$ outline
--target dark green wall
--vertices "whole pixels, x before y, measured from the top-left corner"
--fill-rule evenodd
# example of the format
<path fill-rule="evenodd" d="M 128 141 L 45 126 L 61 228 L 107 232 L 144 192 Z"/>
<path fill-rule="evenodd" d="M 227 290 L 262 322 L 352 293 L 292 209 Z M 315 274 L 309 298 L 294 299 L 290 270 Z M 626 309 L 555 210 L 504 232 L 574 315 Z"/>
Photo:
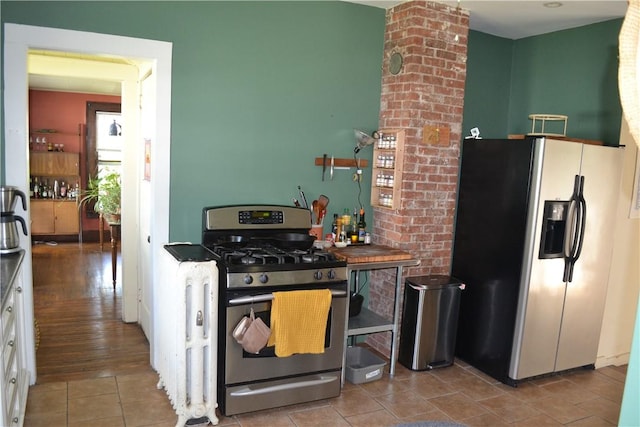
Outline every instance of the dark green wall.
<path fill-rule="evenodd" d="M 622 21 L 618 19 L 611 21 L 514 41 L 513 80 L 511 96 L 509 126 L 511 134 L 531 132 L 531 122 L 527 117 L 532 113 L 568 114 L 567 135 L 578 138 L 601 140 L 610 145 L 618 145 L 622 111 L 619 99 L 617 73 L 618 36 Z"/>
<path fill-rule="evenodd" d="M 468 136 L 470 127 L 479 126 L 483 138 L 505 137 L 509 134 L 521 134 L 531 132 L 532 121 L 528 118 L 531 113 L 559 114 L 568 115 L 567 136 L 579 138 L 601 140 L 610 145 L 618 145 L 622 113 L 619 99 L 617 75 L 618 63 L 617 59 L 618 37 L 622 20 L 618 19 L 605 22 L 518 40 L 510 40 L 471 31 L 469 37 L 467 80 L 463 128 L 463 134 Z"/>
<path fill-rule="evenodd" d="M 468 51 L 464 111 L 462 133 L 463 137 L 470 135 L 470 129 L 478 127 L 483 138 L 502 138 L 508 134 L 508 123 L 511 75 L 511 63 L 513 44 L 512 40 L 498 37 L 475 31 L 470 31 L 468 38 Z"/>
<path fill-rule="evenodd" d="M 309 2 L 48 2 L 1 1 L 2 22 L 81 30 L 173 42 L 172 85 L 170 239 L 200 241 L 201 211 L 203 206 L 236 203 L 267 203 L 290 204 L 300 184 L 310 200 L 323 193 L 331 199 L 328 215 L 358 205 L 358 187 L 352 180 L 353 171 L 337 170 L 333 181 L 321 181 L 321 168 L 314 165 L 314 158 L 324 155 L 352 158 L 354 145 L 353 127 L 373 131 L 378 124 L 385 13 L 384 9 L 333 1 Z M 365 168 L 361 198 L 370 219 L 370 168 Z M 361 157 L 371 159 L 372 150 L 362 150 Z"/>
<path fill-rule="evenodd" d="M 352 128 L 375 129 L 378 123 L 385 14 L 383 9 L 333 1 L 309 2 L 53 2 L 1 1 L 0 8 L 2 22 L 54 27 L 169 41 L 173 43 L 172 122 L 170 239 L 199 241 L 201 207 L 208 205 L 254 202 L 263 203 L 290 203 L 300 184 L 311 200 L 322 192 L 331 198 L 328 215 L 358 205 L 358 187 L 351 179 L 351 171 L 336 171 L 334 180 L 321 182 L 321 168 L 314 166 L 314 158 L 326 153 L 338 157 L 351 157 L 354 144 Z M 463 128 L 465 137 L 477 125 L 483 137 L 504 137 L 510 133 L 527 133 L 530 129 L 529 113 L 567 114 L 569 118 L 568 136 L 603 140 L 612 145 L 618 141 L 621 112 L 617 90 L 617 37 L 622 20 L 612 21 L 515 41 L 471 31 L 469 35 L 468 65 Z M 372 219 L 369 203 L 370 168 L 365 169 L 360 199 Z M 362 157 L 371 159 L 371 150 L 362 150 Z"/>

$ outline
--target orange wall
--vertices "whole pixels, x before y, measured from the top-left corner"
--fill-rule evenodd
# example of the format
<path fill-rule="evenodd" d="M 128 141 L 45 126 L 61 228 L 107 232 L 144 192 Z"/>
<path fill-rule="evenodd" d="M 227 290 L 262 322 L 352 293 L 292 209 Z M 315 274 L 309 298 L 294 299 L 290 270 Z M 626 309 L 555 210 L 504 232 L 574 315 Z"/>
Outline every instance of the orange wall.
<path fill-rule="evenodd" d="M 84 153 L 84 147 L 80 147 L 80 140 L 78 136 L 78 130 L 79 124 L 86 124 L 86 105 L 87 101 L 120 103 L 120 96 L 97 95 L 78 93 L 72 93 L 29 90 L 29 115 L 30 131 L 41 129 L 54 129 L 59 133 L 50 137 L 54 143 L 64 143 L 66 152 Z"/>
<path fill-rule="evenodd" d="M 29 90 L 29 127 L 31 133 L 40 129 L 55 129 L 55 133 L 46 135 L 48 141 L 53 143 L 64 144 L 64 151 L 78 153 L 80 154 L 81 188 L 86 181 L 86 151 L 84 145 L 84 138 L 79 137 L 79 124 L 86 125 L 86 103 L 90 101 L 95 102 L 106 102 L 121 103 L 120 96 L 99 95 L 80 93 L 75 93 Z M 82 218 L 83 230 L 96 230 L 98 226 L 98 220 Z M 43 135 L 33 134 L 33 142 L 37 137 Z"/>

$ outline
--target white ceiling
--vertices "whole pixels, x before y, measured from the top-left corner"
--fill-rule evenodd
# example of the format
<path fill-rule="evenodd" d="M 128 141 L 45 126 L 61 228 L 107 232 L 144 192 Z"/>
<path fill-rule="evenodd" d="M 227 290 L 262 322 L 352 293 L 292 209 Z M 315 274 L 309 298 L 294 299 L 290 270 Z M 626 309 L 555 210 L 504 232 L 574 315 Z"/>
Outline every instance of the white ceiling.
<path fill-rule="evenodd" d="M 107 80 L 97 77 L 95 66 L 101 69 L 108 67 L 111 71 L 114 65 L 135 66 L 139 69 L 150 66 L 143 61 L 139 61 L 129 58 L 118 58 L 110 56 L 100 55 L 81 54 L 68 52 L 37 50 L 29 50 L 28 76 L 30 89 L 94 94 L 121 95 L 121 82 L 114 78 Z"/>
<path fill-rule="evenodd" d="M 101 94 L 121 96 L 121 82 L 98 80 L 87 78 L 78 78 L 29 74 L 29 89 L 65 92 L 84 93 L 93 94 Z"/>
<path fill-rule="evenodd" d="M 627 0 L 608 0 L 604 1 L 582 0 L 537 1 L 521 0 L 500 0 L 496 1 L 478 0 L 436 0 L 437 2 L 446 4 L 452 7 L 459 7 L 469 11 L 471 29 L 493 35 L 510 39 L 517 39 L 572 28 L 623 17 L 627 9 Z M 401 0 L 345 0 L 347 1 L 386 9 L 405 2 Z M 562 5 L 554 8 L 544 6 L 551 3 Z"/>
<path fill-rule="evenodd" d="M 482 0 L 437 0 L 453 7 L 460 7 L 469 11 L 470 29 L 510 39 L 517 39 L 586 25 L 624 17 L 627 7 L 627 0 L 608 0 L 604 1 L 578 0 L 543 1 L 515 0 L 488 1 Z M 29 74 L 29 87 L 33 89 L 66 91 L 71 92 L 98 93 L 120 95 L 120 84 L 112 81 L 104 82 L 91 79 L 79 79 Z M 343 0 L 356 3 L 387 9 L 404 2 L 404 0 Z M 560 3 L 561 6 L 553 8 L 545 7 L 549 3 Z"/>

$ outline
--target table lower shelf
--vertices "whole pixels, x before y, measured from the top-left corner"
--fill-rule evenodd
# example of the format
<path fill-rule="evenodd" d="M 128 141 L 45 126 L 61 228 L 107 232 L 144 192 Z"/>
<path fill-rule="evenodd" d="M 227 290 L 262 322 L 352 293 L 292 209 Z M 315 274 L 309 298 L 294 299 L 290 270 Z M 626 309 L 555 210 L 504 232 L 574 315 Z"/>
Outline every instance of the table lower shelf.
<path fill-rule="evenodd" d="M 349 317 L 347 335 L 351 336 L 375 333 L 388 331 L 392 331 L 394 326 L 393 322 L 366 308 L 362 308 L 360 313 L 357 316 Z"/>

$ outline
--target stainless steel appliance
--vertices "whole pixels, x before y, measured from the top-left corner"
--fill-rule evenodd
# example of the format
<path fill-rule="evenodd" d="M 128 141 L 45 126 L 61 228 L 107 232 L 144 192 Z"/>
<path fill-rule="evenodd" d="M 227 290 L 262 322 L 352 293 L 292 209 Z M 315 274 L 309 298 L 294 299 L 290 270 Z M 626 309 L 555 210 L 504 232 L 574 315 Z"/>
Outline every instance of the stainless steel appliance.
<path fill-rule="evenodd" d="M 24 193 L 15 187 L 9 186 L 0 186 L 0 253 L 10 253 L 20 251 L 20 237 L 16 222 L 20 222 L 22 230 L 25 236 L 28 235 L 25 220 L 21 217 L 14 214 L 17 199 L 21 197 L 23 210 L 26 210 L 26 198 Z"/>
<path fill-rule="evenodd" d="M 457 356 L 502 382 L 512 385 L 523 379 L 581 367 L 593 368 L 596 359 L 613 244 L 612 233 L 617 205 L 623 150 L 617 147 L 598 146 L 547 138 L 528 137 L 523 140 L 465 140 L 463 144 L 452 270 L 452 274 L 466 283 L 466 290 L 462 293 L 456 347 Z"/>
<path fill-rule="evenodd" d="M 202 245 L 213 253 L 220 272 L 219 277 L 218 400 L 220 409 L 225 415 L 229 415 L 338 396 L 341 388 L 341 375 L 345 338 L 348 288 L 346 263 L 335 259 L 331 253 L 313 248 L 314 237 L 309 235 L 311 224 L 310 210 L 302 208 L 272 205 L 243 205 L 235 206 L 208 207 L 203 210 L 203 230 Z M 332 299 L 325 334 L 324 352 L 320 354 L 297 354 L 287 357 L 276 357 L 273 347 L 266 347 L 257 354 L 249 354 L 233 339 L 232 332 L 239 321 L 252 310 L 269 326 L 271 303 L 274 292 L 312 289 L 331 289 Z"/>

